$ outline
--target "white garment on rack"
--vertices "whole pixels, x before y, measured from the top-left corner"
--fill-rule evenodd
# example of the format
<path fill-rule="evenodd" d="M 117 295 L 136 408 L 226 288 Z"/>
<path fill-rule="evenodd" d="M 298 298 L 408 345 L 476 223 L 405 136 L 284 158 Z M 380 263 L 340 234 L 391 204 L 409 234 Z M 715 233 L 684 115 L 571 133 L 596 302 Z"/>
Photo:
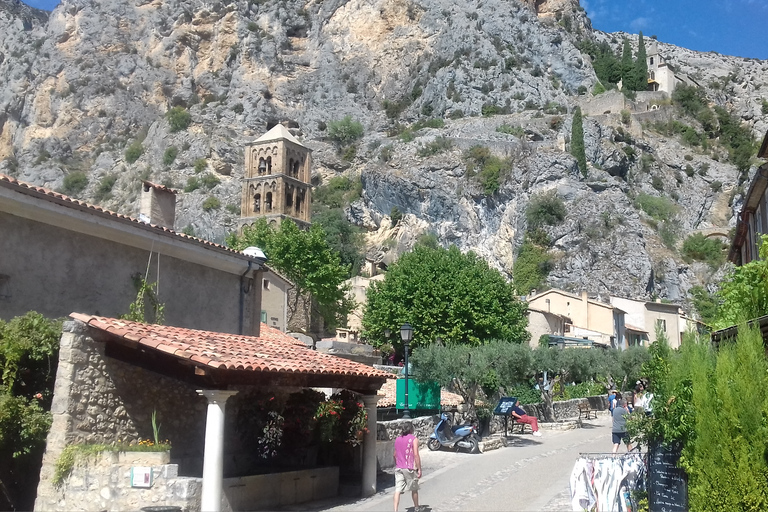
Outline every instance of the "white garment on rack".
<path fill-rule="evenodd" d="M 580 458 L 576 462 L 572 471 L 570 479 L 571 502 L 572 510 L 576 512 L 593 511 L 595 506 L 596 500 L 592 486 L 592 480 L 593 466 L 592 462 L 584 458 Z"/>

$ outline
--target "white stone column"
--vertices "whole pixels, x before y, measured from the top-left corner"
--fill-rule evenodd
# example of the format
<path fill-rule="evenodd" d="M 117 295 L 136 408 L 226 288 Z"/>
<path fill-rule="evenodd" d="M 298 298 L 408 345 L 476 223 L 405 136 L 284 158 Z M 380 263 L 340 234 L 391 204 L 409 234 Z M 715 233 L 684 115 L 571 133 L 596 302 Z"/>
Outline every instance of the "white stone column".
<path fill-rule="evenodd" d="M 362 484 L 362 497 L 369 497 L 377 492 L 376 482 L 377 472 L 377 452 L 376 448 L 377 440 L 377 409 L 378 395 L 363 395 L 363 402 L 368 415 L 367 424 L 368 431 L 364 433 L 363 438 Z"/>
<path fill-rule="evenodd" d="M 220 512 L 222 500 L 222 490 L 223 468 L 225 407 L 227 399 L 237 393 L 237 391 L 215 390 L 197 390 L 198 394 L 206 397 L 208 401 L 205 438 L 201 507 L 201 512 Z"/>

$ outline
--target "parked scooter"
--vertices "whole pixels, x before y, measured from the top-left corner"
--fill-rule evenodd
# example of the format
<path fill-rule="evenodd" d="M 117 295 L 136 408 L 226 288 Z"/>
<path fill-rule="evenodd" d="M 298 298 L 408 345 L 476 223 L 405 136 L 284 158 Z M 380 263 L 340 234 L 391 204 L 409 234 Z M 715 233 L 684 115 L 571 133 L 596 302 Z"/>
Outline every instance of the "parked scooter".
<path fill-rule="evenodd" d="M 479 442 L 480 438 L 474 425 L 466 425 L 452 426 L 448 417 L 445 413 L 442 413 L 440 422 L 436 425 L 435 430 L 428 441 L 427 445 L 430 450 L 435 451 L 442 447 L 459 449 L 460 448 L 466 449 L 470 453 L 477 453 L 479 450 Z"/>

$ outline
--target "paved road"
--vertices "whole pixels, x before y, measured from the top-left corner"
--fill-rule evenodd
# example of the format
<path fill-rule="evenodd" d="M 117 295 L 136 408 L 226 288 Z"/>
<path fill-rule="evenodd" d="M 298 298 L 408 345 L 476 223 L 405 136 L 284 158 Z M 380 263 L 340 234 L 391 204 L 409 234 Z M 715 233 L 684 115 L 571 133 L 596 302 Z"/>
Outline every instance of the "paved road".
<path fill-rule="evenodd" d="M 510 436 L 511 442 L 509 446 L 478 455 L 443 451 L 435 452 L 422 449 L 423 477 L 421 481 L 420 504 L 425 505 L 430 512 L 470 511 L 558 512 L 571 510 L 569 504 L 569 475 L 580 452 L 606 452 L 611 450 L 610 417 L 604 413 L 596 419 L 585 422 L 581 429 L 561 431 L 542 430 L 544 436 L 536 438 L 529 434 Z M 343 504 L 317 504 L 309 509 L 339 512 L 364 511 L 391 512 L 394 477 L 380 479 L 378 493 L 372 497 Z M 400 510 L 412 511 L 410 492 L 401 497 Z"/>

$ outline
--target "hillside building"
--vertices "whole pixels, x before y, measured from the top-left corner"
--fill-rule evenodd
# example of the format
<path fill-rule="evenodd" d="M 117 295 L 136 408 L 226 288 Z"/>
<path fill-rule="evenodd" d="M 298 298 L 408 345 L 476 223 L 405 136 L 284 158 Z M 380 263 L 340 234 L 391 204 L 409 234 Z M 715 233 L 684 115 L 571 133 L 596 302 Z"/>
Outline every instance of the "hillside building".
<path fill-rule="evenodd" d="M 768 178 L 768 163 L 764 163 L 757 170 L 744 197 L 742 208 L 739 213 L 734 237 L 729 252 L 728 259 L 736 265 L 742 265 L 759 258 L 759 246 L 761 235 L 768 234 Z M 768 131 L 757 154 L 758 158 L 768 159 Z"/>

